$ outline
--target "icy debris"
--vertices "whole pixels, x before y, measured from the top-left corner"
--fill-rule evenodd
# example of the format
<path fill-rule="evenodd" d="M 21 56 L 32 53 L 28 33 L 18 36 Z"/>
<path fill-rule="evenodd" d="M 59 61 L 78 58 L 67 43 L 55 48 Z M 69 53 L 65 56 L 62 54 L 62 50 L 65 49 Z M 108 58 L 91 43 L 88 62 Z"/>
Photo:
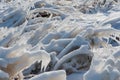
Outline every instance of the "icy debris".
<path fill-rule="evenodd" d="M 105 59 L 101 57 L 97 58 L 98 57 L 94 56 L 89 70 L 84 74 L 84 78 L 82 79 L 87 80 L 119 80 L 120 78 L 120 71 L 119 66 L 120 68 L 120 64 L 119 59 L 120 61 L 119 57 L 118 59 L 114 56 L 113 55 L 117 53 L 112 53 L 114 54 Z"/>
<path fill-rule="evenodd" d="M 75 73 L 73 72 L 78 72 L 82 70 L 84 71 L 85 70 L 89 69 L 90 64 L 93 54 L 92 52 L 88 50 L 89 48 L 89 47 L 85 45 L 86 46 L 81 46 L 80 48 L 73 51 L 67 54 L 61 58 L 59 58 L 61 59 L 57 61 L 53 69 L 57 70 L 58 69 L 65 69 L 67 73 L 68 74 Z"/>
<path fill-rule="evenodd" d="M 79 36 L 75 36 L 77 37 L 73 39 L 63 50 L 59 53 L 58 58 L 61 58 L 62 57 L 67 53 L 74 47 L 78 47 L 78 49 L 81 45 L 85 45 L 88 44 L 87 41 L 84 41 L 86 40 Z"/>
<path fill-rule="evenodd" d="M 90 70 L 86 73 L 85 73 L 84 77 L 85 75 L 84 80 L 94 80 L 92 79 L 97 80 L 119 80 L 120 72 L 116 69 L 115 69 L 110 66 L 107 66 L 105 70 L 104 68 L 101 72 L 97 72 L 94 70 Z M 112 69 L 112 72 L 111 70 Z"/>
<path fill-rule="evenodd" d="M 6 15 L 5 12 L 1 13 L 2 15 L 3 13 L 3 17 L 1 18 L 0 19 L 2 22 L 0 23 L 0 27 L 15 27 L 20 25 L 25 21 L 26 15 L 25 11 L 24 11 L 21 9 L 13 9 L 11 12 L 10 10 L 8 15 L 8 12 Z M 10 9 L 11 9 L 11 8 L 10 7 Z M 8 8 L 8 10 L 9 10 L 9 9 Z"/>
<path fill-rule="evenodd" d="M 62 51 L 72 40 L 73 39 L 63 39 L 55 40 L 53 39 L 49 44 L 44 46 L 44 49 L 48 52 L 53 52 L 54 51 L 58 53 Z"/>
<path fill-rule="evenodd" d="M 41 68 L 45 70 L 47 66 L 50 61 L 50 56 L 47 52 L 39 50 L 39 51 L 32 52 L 26 51 L 21 47 L 17 46 L 10 48 L 2 48 L 1 46 L 0 51 L 0 55 L 1 59 L 0 62 L 6 62 L 3 64 L 1 63 L 0 67 L 1 69 L 2 70 L 9 74 L 11 80 L 13 78 L 18 74 L 21 73 L 23 70 L 27 68 L 31 65 L 37 61 L 42 61 L 42 66 Z"/>
<path fill-rule="evenodd" d="M 7 0 L 1 0 L 3 1 L 0 5 L 0 47 L 0 69 L 7 73 L 10 78 L 14 78 L 19 75 L 22 79 L 21 73 L 24 69 L 28 68 L 29 71 L 28 76 L 32 74 L 33 69 L 37 70 L 36 72 L 40 73 L 40 77 L 44 77 L 44 71 L 50 71 L 54 70 L 62 69 L 66 70 L 67 75 L 77 72 L 84 71 L 89 71 L 84 75 L 84 79 L 93 80 L 97 75 L 96 79 L 107 80 L 111 80 L 118 79 L 119 74 L 120 70 L 119 49 L 117 49 L 118 52 L 114 53 L 116 49 L 110 50 L 114 48 L 113 43 L 118 43 L 117 48 L 120 43 L 119 39 L 120 31 L 118 30 L 119 26 L 119 0 L 58 0 L 19 0 L 9 0 L 9 2 L 3 2 Z M 102 49 L 106 49 L 99 55 L 100 49 L 102 52 Z M 38 62 L 38 65 L 34 67 L 30 67 L 30 65 L 36 65 Z M 107 51 L 106 50 L 107 48 L 111 48 Z M 98 54 L 93 52 L 98 51 Z M 16 45 L 22 45 L 20 46 L 14 46 Z M 115 10 L 116 6 L 118 8 Z M 92 59 L 92 64 L 90 63 Z M 34 62 L 39 61 L 36 63 Z M 112 55 L 110 56 L 107 55 Z"/>
<path fill-rule="evenodd" d="M 119 15 L 120 13 L 118 12 L 113 13 L 115 12 L 112 13 L 114 14 L 109 15 L 106 19 L 101 22 L 100 25 L 105 26 L 103 25 L 110 24 L 111 24 L 113 28 L 118 29 L 120 29 L 119 27 L 120 21 L 119 23 L 120 19 Z"/>
<path fill-rule="evenodd" d="M 42 74 L 40 74 L 30 79 L 31 80 L 66 80 L 66 72 L 63 70 L 60 70 L 56 71 L 45 72 Z"/>
<path fill-rule="evenodd" d="M 5 36 L 1 39 L 0 44 L 1 46 L 6 47 L 14 46 L 15 42 L 17 45 L 17 43 L 21 45 L 23 45 L 26 40 L 24 42 L 20 41 L 22 42 L 19 42 L 19 39 L 21 39 L 20 35 L 21 35 L 23 31 L 25 26 L 26 26 L 27 22 L 28 21 L 25 22 L 18 27 L 20 28 L 9 28 L 11 29 L 7 28 L 4 30 L 8 32 L 5 33 L 7 34 L 2 36 Z M 9 30 L 9 31 L 6 30 L 10 29 Z M 22 39 L 23 39 L 23 38 L 22 37 Z"/>
<path fill-rule="evenodd" d="M 59 8 L 57 6 L 53 5 L 50 4 L 42 0 L 38 1 L 37 0 L 34 4 L 35 8 L 41 8 L 43 7 L 48 8 Z"/>
<path fill-rule="evenodd" d="M 120 58 L 120 51 L 118 51 L 114 54 L 112 55 L 116 58 Z"/>

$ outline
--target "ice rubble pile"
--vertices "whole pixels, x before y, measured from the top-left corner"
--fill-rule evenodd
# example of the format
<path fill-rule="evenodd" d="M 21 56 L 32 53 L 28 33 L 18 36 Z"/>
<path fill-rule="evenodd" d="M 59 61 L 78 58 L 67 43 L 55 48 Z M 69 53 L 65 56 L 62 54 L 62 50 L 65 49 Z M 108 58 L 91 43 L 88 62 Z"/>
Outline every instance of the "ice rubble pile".
<path fill-rule="evenodd" d="M 10 80 L 14 79 L 16 75 L 20 75 L 20 79 L 21 77 L 22 79 L 22 75 L 19 74 L 21 74 L 23 70 L 29 67 L 29 66 L 37 61 L 42 61 L 42 67 L 40 67 L 46 69 L 47 66 L 50 61 L 50 56 L 47 52 L 39 50 L 39 51 L 30 52 L 26 51 L 24 51 L 22 47 L 15 46 L 11 48 L 5 48 L 1 47 L 0 50 L 0 69 L 5 72 L 9 74 L 9 78 Z"/>
<path fill-rule="evenodd" d="M 16 78 L 21 79 L 25 76 L 24 78 L 29 75 L 35 73 L 35 74 L 39 73 L 40 74 L 30 79 L 33 80 L 56 80 L 56 78 L 52 76 L 56 73 L 60 80 L 66 80 L 66 74 L 68 75 L 75 72 L 88 71 L 84 75 L 84 80 L 91 80 L 96 79 L 95 76 L 99 77 L 100 80 L 115 80 L 119 79 L 120 73 L 119 56 L 119 52 L 113 53 L 109 53 L 108 59 L 94 54 L 105 54 L 109 52 L 105 52 L 99 53 L 102 47 L 104 49 L 109 49 L 110 52 L 113 47 L 114 49 L 113 43 L 119 50 L 120 40 L 120 33 L 118 29 L 119 25 L 118 25 L 120 20 L 119 13 L 120 13 L 118 9 L 116 11 L 116 6 L 119 7 L 119 0 L 101 0 L 97 1 L 91 0 L 86 1 L 70 0 L 59 0 L 61 1 L 55 0 L 27 0 L 23 1 L 19 0 L 15 1 L 10 0 L 10 2 L 4 3 L 4 1 L 2 2 L 4 5 L 0 7 L 1 11 L 0 14 L 3 16 L 0 16 L 0 67 L 1 71 L 0 74 L 8 74 L 5 78 L 14 79 Z M 90 15 L 90 13 L 103 12 L 110 12 L 106 14 L 99 13 Z M 112 13 L 117 13 L 116 17 L 110 17 Z M 63 68 L 66 72 L 63 71 L 52 71 L 55 70 L 59 70 Z M 49 72 L 43 72 L 45 71 L 51 71 Z M 90 3 L 92 4 L 87 4 Z"/>
<path fill-rule="evenodd" d="M 101 51 L 99 51 L 101 55 L 102 54 L 105 52 L 108 52 L 109 54 L 113 54 L 105 57 L 101 57 L 101 59 L 97 54 L 97 56 L 93 58 L 90 68 L 84 75 L 84 80 L 119 80 L 120 78 L 120 52 L 119 48 L 118 50 L 115 48 L 113 48 L 117 50 L 118 51 L 113 51 L 113 49 L 109 52 L 110 51 L 105 51 L 108 49 Z"/>

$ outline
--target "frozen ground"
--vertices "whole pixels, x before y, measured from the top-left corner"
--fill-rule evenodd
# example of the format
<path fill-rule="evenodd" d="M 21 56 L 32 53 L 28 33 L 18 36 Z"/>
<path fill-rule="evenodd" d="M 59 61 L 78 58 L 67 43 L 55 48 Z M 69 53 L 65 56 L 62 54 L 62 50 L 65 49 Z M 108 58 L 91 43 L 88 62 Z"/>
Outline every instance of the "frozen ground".
<path fill-rule="evenodd" d="M 0 80 L 120 80 L 120 0 L 0 0 Z"/>

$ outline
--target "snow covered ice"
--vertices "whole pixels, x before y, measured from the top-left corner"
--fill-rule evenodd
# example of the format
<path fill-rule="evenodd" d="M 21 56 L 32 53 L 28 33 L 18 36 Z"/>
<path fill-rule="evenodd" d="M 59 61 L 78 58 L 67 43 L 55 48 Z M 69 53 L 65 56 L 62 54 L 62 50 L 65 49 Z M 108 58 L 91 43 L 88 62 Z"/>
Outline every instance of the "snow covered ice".
<path fill-rule="evenodd" d="M 0 80 L 120 80 L 120 15 L 120 0 L 0 0 Z"/>

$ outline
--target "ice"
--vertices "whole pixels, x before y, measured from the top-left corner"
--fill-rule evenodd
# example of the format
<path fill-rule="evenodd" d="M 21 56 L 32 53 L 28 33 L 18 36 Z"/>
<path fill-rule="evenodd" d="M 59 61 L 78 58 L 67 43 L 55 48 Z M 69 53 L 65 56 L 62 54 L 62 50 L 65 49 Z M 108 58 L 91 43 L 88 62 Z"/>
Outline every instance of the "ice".
<path fill-rule="evenodd" d="M 30 79 L 31 80 L 66 80 L 66 72 L 63 70 L 59 70 L 57 71 L 45 72 L 45 73 L 38 75 Z"/>
<path fill-rule="evenodd" d="M 25 79 L 32 80 L 72 80 L 120 80 L 120 25 L 119 27 L 120 21 L 120 0 L 0 0 L 0 80 L 27 80 Z M 1 76 L 5 73 L 5 79 Z"/>

